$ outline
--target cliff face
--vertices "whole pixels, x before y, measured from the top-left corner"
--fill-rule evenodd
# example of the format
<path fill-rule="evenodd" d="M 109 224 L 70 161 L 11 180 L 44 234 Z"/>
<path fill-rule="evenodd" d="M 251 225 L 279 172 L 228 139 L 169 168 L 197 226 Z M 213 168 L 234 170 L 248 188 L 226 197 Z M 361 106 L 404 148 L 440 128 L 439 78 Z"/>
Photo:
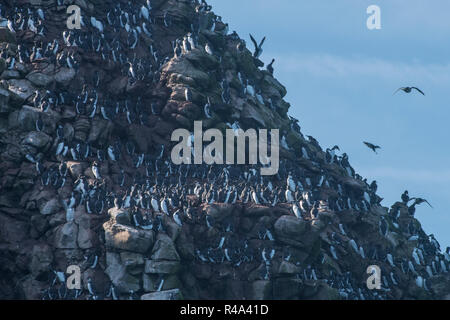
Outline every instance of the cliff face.
<path fill-rule="evenodd" d="M 286 90 L 248 49 L 238 35 L 227 31 L 228 26 L 206 6 L 192 1 L 153 0 L 149 1 L 55 1 L 24 0 L 4 2 L 1 7 L 0 50 L 0 297 L 31 299 L 179 299 L 438 299 L 449 297 L 449 256 L 441 253 L 438 243 L 426 235 L 404 203 L 395 203 L 390 210 L 379 205 L 375 184 L 368 185 L 351 167 L 346 154 L 338 155 L 328 148 L 325 152 L 313 138 L 304 138 L 296 121 L 287 115 L 289 104 L 283 100 Z M 194 120 L 202 120 L 205 128 L 280 129 L 280 170 L 276 176 L 260 176 L 259 165 L 174 165 L 170 160 L 171 136 L 174 129 L 184 128 L 192 132 Z M 80 266 L 82 285 L 80 290 L 66 290 L 64 273 L 70 265 Z M 79 5 L 83 16 L 81 29 L 68 30 L 66 9 L 71 4 Z M 375 264 L 381 268 L 381 289 L 369 290 L 366 285 L 367 267 Z"/>

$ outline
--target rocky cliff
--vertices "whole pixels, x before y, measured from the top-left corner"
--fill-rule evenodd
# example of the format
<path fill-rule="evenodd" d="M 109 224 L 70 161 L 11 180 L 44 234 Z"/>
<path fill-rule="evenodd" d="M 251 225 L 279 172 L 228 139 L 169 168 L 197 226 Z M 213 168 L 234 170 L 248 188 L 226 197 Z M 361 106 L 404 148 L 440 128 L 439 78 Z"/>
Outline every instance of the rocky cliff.
<path fill-rule="evenodd" d="M 283 98 L 287 91 L 246 45 L 206 3 L 178 0 L 123 1 L 115 0 L 5 0 L 1 2 L 0 45 L 0 299 L 385 299 L 443 299 L 450 294 L 449 255 L 441 251 L 436 240 L 424 232 L 407 204 L 399 201 L 389 209 L 381 206 L 375 183 L 369 184 L 351 168 L 347 155 L 334 148 L 323 150 L 313 137 L 303 137 L 298 121 L 288 116 L 289 105 Z M 280 170 L 276 176 L 260 176 L 258 165 L 173 165 L 170 156 L 173 129 L 184 128 L 192 132 L 194 120 L 202 120 L 205 128 L 280 129 Z M 66 289 L 67 266 L 79 266 L 81 273 L 81 289 Z M 81 29 L 67 28 L 67 7 L 73 3 L 81 8 Z M 366 283 L 369 265 L 378 265 L 381 272 L 381 289 L 369 290 Z"/>

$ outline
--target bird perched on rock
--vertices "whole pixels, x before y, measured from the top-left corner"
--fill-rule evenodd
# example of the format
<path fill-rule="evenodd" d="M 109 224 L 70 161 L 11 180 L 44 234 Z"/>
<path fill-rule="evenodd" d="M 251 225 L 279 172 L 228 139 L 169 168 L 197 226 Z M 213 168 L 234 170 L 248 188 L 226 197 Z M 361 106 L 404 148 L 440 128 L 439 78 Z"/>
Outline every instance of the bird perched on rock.
<path fill-rule="evenodd" d="M 370 185 L 371 192 L 372 190 L 375 194 L 376 193 L 378 186 L 377 187 L 377 183 L 374 179 Z"/>
<path fill-rule="evenodd" d="M 185 100 L 189 102 L 190 101 L 192 101 L 192 93 L 190 89 L 189 88 L 185 88 L 185 93 L 184 91 L 185 99 Z"/>
<path fill-rule="evenodd" d="M 423 95 L 425 95 L 423 91 L 416 87 L 402 87 L 398 89 L 393 93 L 395 94 L 399 91 L 401 90 L 405 92 L 406 93 L 411 93 L 411 92 L 413 89 L 419 92 Z"/>
<path fill-rule="evenodd" d="M 97 163 L 98 162 L 94 162 L 92 165 L 92 169 L 91 167 L 94 177 L 97 179 L 101 179 L 100 173 L 99 170 Z"/>
<path fill-rule="evenodd" d="M 207 102 L 204 106 L 204 111 L 205 115 L 208 119 L 212 118 L 210 110 L 211 106 L 210 98 L 208 96 L 207 98 Z"/>
<path fill-rule="evenodd" d="M 292 207 L 292 209 L 295 215 L 298 219 L 302 219 L 302 216 L 301 211 L 297 205 L 297 204 L 294 203 Z"/>
<path fill-rule="evenodd" d="M 210 54 L 208 55 L 213 55 L 213 52 L 210 45 L 208 44 L 210 43 L 206 43 L 205 45 L 205 49 L 206 53 Z"/>
<path fill-rule="evenodd" d="M 407 190 L 406 189 L 402 195 L 401 194 L 401 199 L 404 204 L 407 204 L 410 200 L 409 194 Z"/>
<path fill-rule="evenodd" d="M 267 69 L 272 76 L 274 72 L 273 65 L 274 61 L 275 63 L 275 59 L 272 59 L 271 63 L 267 66 Z"/>
<path fill-rule="evenodd" d="M 242 52 L 245 48 L 246 44 L 244 40 L 240 40 L 237 45 L 236 47 L 239 52 Z"/>
<path fill-rule="evenodd" d="M 376 153 L 378 152 L 375 150 L 380 149 L 381 149 L 381 147 L 373 144 L 369 142 L 363 142 L 365 145 Z"/>

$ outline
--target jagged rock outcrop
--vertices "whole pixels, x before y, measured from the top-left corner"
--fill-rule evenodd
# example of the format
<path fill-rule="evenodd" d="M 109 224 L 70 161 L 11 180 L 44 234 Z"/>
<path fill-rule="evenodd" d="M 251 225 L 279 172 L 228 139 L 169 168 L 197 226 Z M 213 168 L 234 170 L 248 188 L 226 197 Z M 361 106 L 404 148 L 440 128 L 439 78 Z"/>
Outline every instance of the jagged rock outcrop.
<path fill-rule="evenodd" d="M 381 206 L 375 185 L 360 177 L 351 166 L 347 154 L 338 155 L 333 148 L 323 151 L 317 141 L 303 136 L 297 120 L 288 116 L 289 103 L 283 100 L 286 90 L 247 48 L 244 41 L 207 6 L 196 1 L 154 0 L 147 1 L 87 0 L 36 1 L 23 0 L 1 3 L 0 31 L 0 299 L 318 299 L 449 299 L 449 254 L 441 251 L 437 241 L 424 233 L 410 206 L 399 202 L 389 209 Z M 192 131 L 195 120 L 202 120 L 205 128 L 280 129 L 280 170 L 275 176 L 260 176 L 260 165 L 175 165 L 170 161 L 171 135 L 174 129 L 183 128 Z M 80 290 L 66 290 L 64 273 L 71 264 L 80 267 L 83 286 Z M 81 30 L 66 28 L 66 7 L 71 4 L 81 6 L 83 16 Z M 371 265 L 379 265 L 382 275 L 381 290 L 368 290 L 366 268 Z"/>

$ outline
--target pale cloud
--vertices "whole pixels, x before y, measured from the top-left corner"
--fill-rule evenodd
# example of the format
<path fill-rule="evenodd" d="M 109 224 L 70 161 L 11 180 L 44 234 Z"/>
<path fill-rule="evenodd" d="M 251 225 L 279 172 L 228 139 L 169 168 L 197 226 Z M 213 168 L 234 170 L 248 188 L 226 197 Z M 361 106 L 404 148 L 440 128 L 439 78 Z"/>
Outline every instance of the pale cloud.
<path fill-rule="evenodd" d="M 450 170 L 437 170 L 419 169 L 405 168 L 385 167 L 363 168 L 358 167 L 358 171 L 365 174 L 369 175 L 378 179 L 386 178 L 398 180 L 407 182 L 438 183 L 450 183 Z"/>
<path fill-rule="evenodd" d="M 431 84 L 448 86 L 450 83 L 450 63 L 436 64 L 425 64 L 418 62 L 404 63 L 406 62 L 397 62 L 375 58 L 367 57 L 345 57 L 327 54 L 273 54 L 277 59 L 277 66 L 278 70 L 285 73 L 308 74 L 315 77 L 340 78 L 366 77 L 384 79 L 395 82 L 399 80 L 407 79 L 410 81 L 418 80 Z"/>
<path fill-rule="evenodd" d="M 389 1 L 385 0 L 382 6 L 386 5 L 386 11 L 392 15 L 392 19 L 389 21 L 391 26 L 406 33 L 409 32 L 414 34 L 418 31 L 428 31 L 449 33 L 450 27 L 450 21 L 448 18 L 448 13 L 450 8 L 448 0 L 434 0 L 431 2 L 420 0 L 413 0 Z M 404 27 L 408 25 L 408 29 Z"/>

